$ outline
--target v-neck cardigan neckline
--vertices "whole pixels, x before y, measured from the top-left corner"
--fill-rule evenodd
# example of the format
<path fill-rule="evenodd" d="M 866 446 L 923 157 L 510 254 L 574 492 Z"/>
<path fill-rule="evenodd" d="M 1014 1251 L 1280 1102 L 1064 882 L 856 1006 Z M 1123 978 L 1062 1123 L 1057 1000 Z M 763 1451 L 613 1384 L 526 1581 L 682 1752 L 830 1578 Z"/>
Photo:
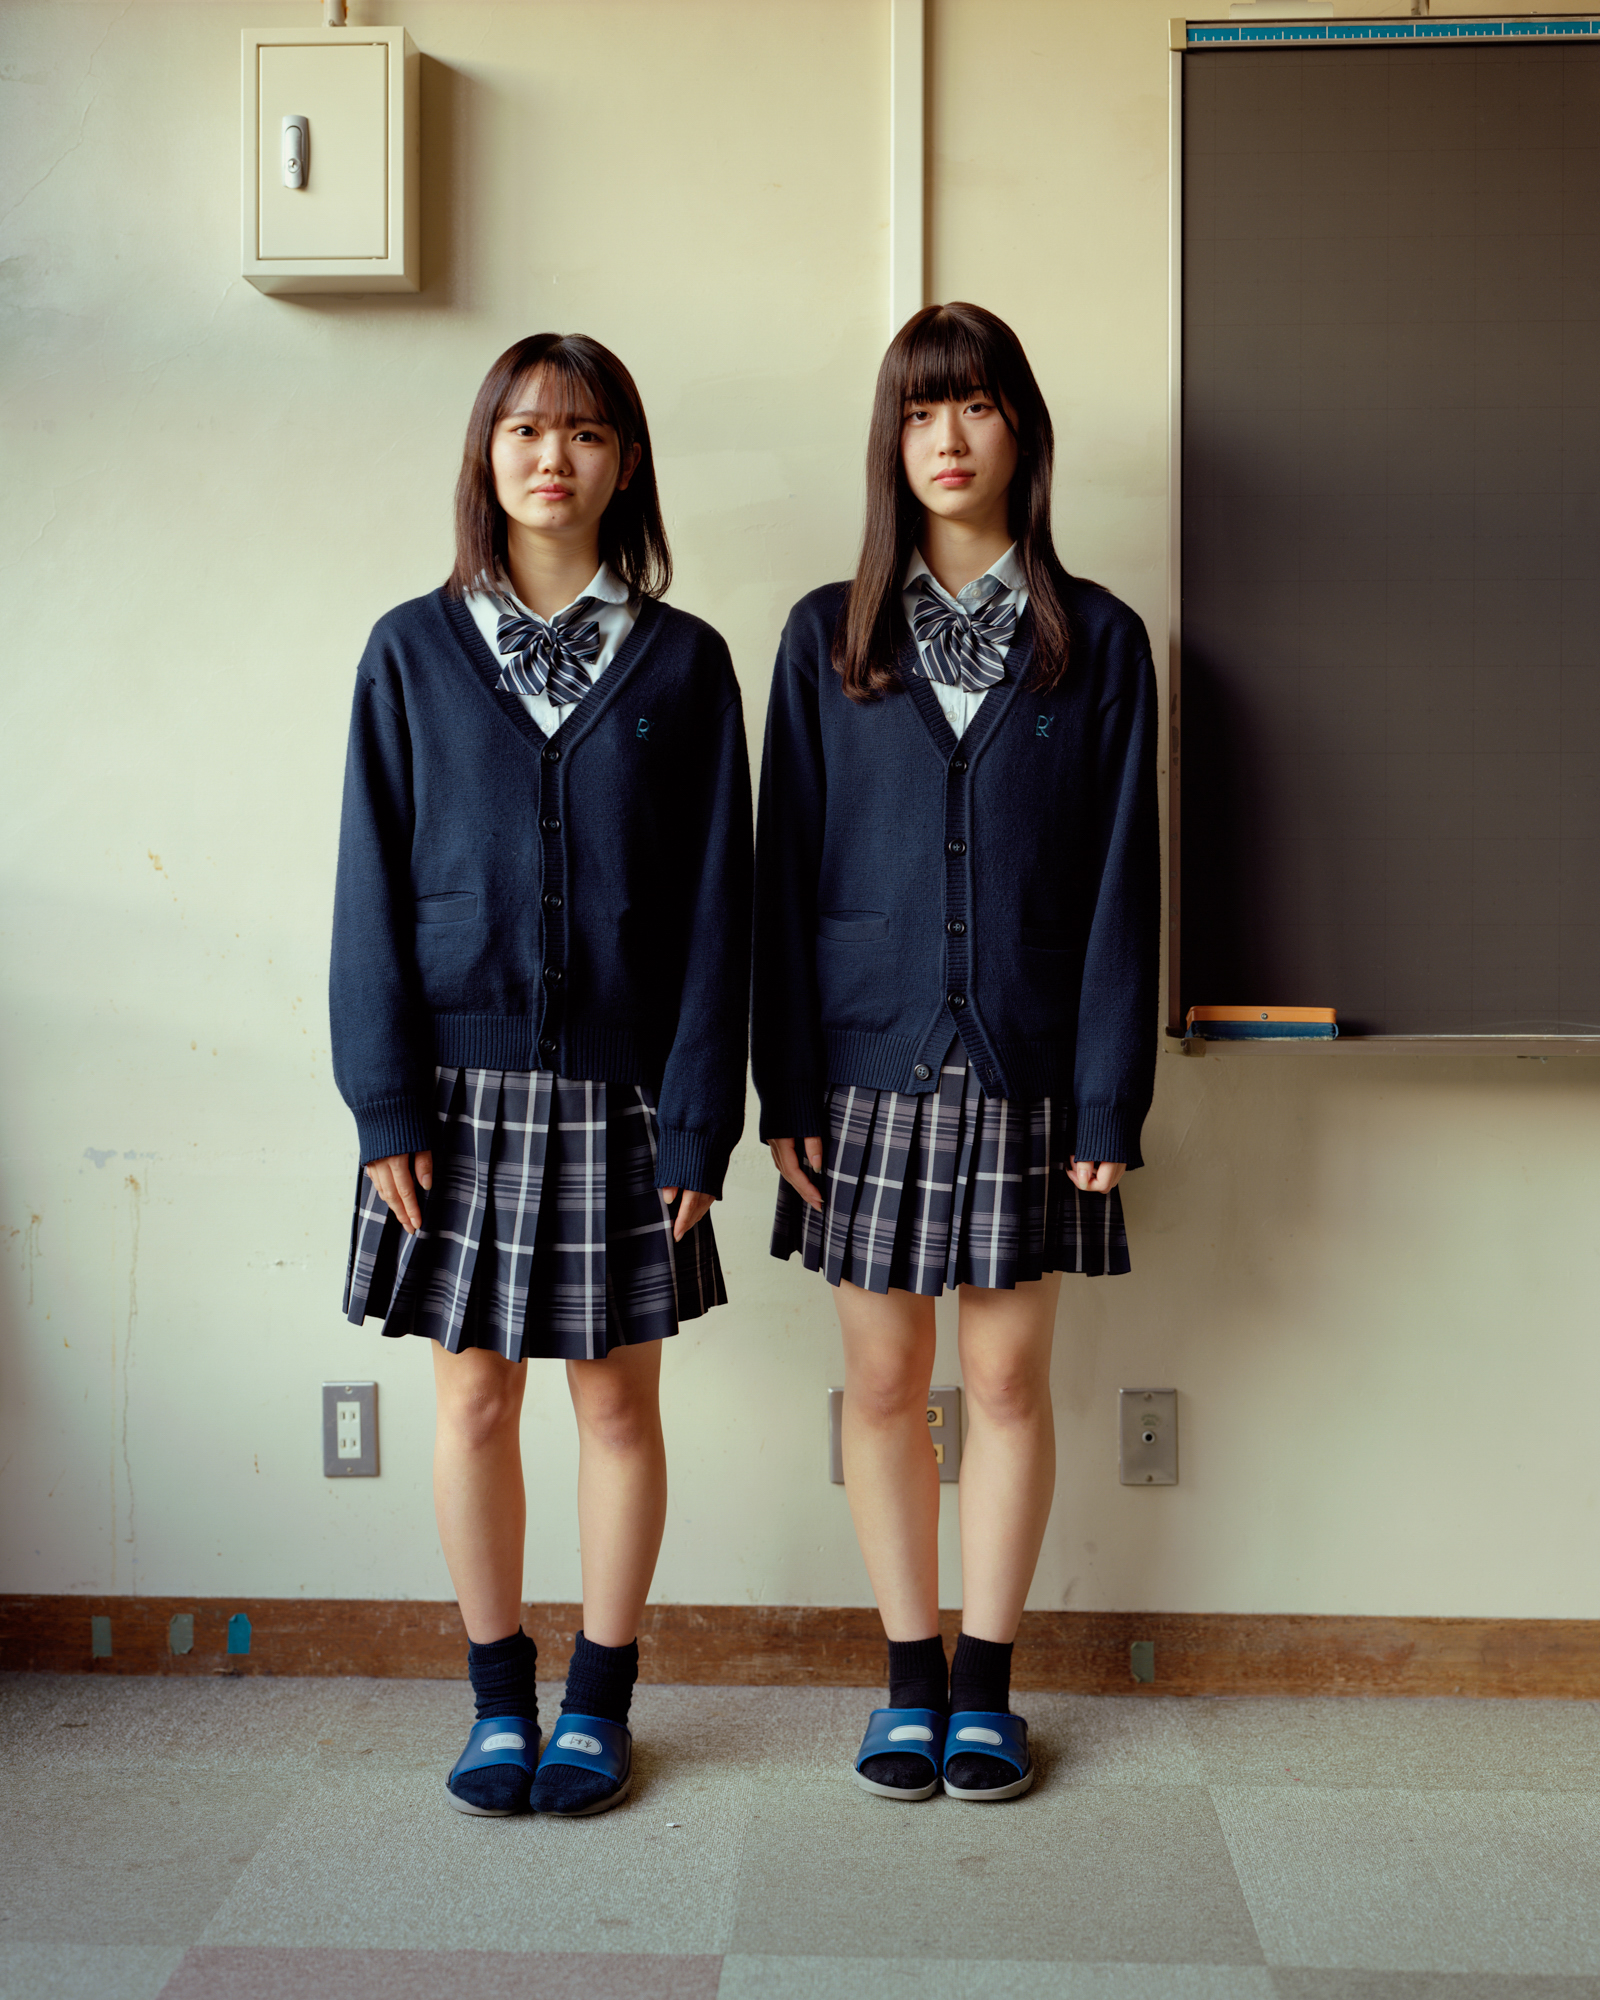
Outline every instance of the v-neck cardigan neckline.
<path fill-rule="evenodd" d="M 944 763 L 963 748 L 971 766 L 993 736 L 1006 710 L 1020 693 L 1026 670 L 1032 663 L 1033 627 L 1030 608 L 1025 607 L 1005 658 L 1003 678 L 988 690 L 964 732 L 958 739 L 928 677 L 921 672 L 915 640 L 909 634 L 903 639 L 897 664 L 902 690 L 909 694 Z"/>
<path fill-rule="evenodd" d="M 645 597 L 632 629 L 598 678 L 592 682 L 555 733 L 547 736 L 528 712 L 515 692 L 497 685 L 503 674 L 502 663 L 492 654 L 464 602 L 441 588 L 439 593 L 446 621 L 465 655 L 467 663 L 507 721 L 538 752 L 555 743 L 565 750 L 576 746 L 623 687 L 647 651 L 661 621 L 661 607 L 655 599 Z"/>

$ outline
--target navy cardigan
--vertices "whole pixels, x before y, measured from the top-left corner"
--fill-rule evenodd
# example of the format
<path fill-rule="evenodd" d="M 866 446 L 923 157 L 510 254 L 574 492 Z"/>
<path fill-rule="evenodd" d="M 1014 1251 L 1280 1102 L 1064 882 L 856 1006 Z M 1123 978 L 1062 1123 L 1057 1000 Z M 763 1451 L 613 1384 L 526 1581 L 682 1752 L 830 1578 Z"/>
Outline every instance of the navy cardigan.
<path fill-rule="evenodd" d="M 651 1089 L 661 1124 L 656 1184 L 720 1194 L 727 1160 L 743 1126 L 751 888 L 750 783 L 739 691 L 725 643 L 706 623 L 650 600 L 603 674 L 547 740 L 514 693 L 496 688 L 501 668 L 464 605 L 441 590 L 397 607 L 375 626 L 357 674 L 346 771 L 336 892 L 330 997 L 335 1081 L 356 1117 L 362 1161 L 425 1149 L 433 1143 L 434 1064 L 549 1071 Z"/>
<path fill-rule="evenodd" d="M 865 705 L 847 699 L 829 656 L 847 585 L 824 586 L 795 605 L 780 643 L 768 717 L 758 818 L 753 1050 L 763 1138 L 821 1135 L 824 1088 L 851 1084 L 916 1094 L 936 1090 L 940 1061 L 957 1034 L 989 1096 L 1052 1097 L 1065 1114 L 1066 1136 L 1079 1157 L 1140 1165 L 1139 1133 L 1154 1090 L 1159 942 L 1159 848 L 1155 753 L 1158 708 L 1148 641 L 1138 616 L 1099 587 L 1075 581 L 1066 590 L 1072 649 L 1066 680 L 1046 694 L 1026 689 L 1033 623 L 1025 613 L 1005 669 L 958 743 L 905 635 L 897 690 Z"/>

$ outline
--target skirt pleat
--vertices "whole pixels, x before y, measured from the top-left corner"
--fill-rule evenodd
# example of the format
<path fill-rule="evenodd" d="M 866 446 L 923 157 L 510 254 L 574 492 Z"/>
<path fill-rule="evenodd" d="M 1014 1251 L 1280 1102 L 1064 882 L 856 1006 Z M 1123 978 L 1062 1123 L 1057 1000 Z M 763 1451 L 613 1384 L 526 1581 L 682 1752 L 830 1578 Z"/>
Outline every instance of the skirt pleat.
<path fill-rule="evenodd" d="M 827 1092 L 820 1212 L 807 1205 L 787 1182 L 780 1183 L 770 1251 L 780 1260 L 799 1253 L 806 1268 L 880 1294 L 892 1287 L 930 1296 L 963 1284 L 1006 1290 L 1055 1270 L 1102 1276 L 1130 1270 L 1120 1192 L 1084 1194 L 1070 1180 L 1070 1147 L 1062 1144 L 1051 1100 L 997 1100 L 984 1096 L 974 1071 L 957 1048 L 943 1064 L 936 1091 L 915 1095 L 843 1085 Z"/>
<path fill-rule="evenodd" d="M 680 1323 L 727 1301 L 721 1266 L 709 1216 L 674 1244 L 671 1211 L 655 1185 L 658 1137 L 654 1103 L 643 1089 L 534 1073 L 442 1068 L 437 1073 L 434 1186 L 422 1199 L 422 1228 L 406 1236 L 363 1171 L 359 1176 L 344 1304 L 348 1319 L 382 1318 L 385 1335 L 420 1334 L 452 1351 L 481 1346 L 516 1362 L 530 1357 L 600 1359 L 614 1347 L 672 1336 Z"/>

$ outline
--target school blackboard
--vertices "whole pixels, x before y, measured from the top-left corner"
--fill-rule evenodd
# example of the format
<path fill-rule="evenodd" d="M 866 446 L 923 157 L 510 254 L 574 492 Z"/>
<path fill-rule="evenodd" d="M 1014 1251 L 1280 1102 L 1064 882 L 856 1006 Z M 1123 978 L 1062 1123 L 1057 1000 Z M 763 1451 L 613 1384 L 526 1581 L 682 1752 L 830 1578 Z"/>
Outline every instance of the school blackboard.
<path fill-rule="evenodd" d="M 1170 1027 L 1192 1003 L 1334 1005 L 1344 1034 L 1600 1034 L 1600 40 L 1530 44 L 1192 47 L 1182 58 L 1181 581 L 1172 812 L 1175 923 Z"/>

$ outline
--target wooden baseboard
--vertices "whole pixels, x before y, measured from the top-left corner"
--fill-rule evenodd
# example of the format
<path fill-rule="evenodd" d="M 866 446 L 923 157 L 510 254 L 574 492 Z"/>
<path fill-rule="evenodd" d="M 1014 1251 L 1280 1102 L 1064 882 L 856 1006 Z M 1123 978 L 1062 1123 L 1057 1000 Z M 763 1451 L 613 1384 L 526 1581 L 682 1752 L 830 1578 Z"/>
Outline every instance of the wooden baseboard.
<path fill-rule="evenodd" d="M 1515 1696 L 1600 1699 L 1600 1621 L 1093 1612 L 1026 1613 L 1015 1652 L 1015 1686 L 1097 1694 Z M 60 1596 L 0 1596 L 0 1669 L 31 1671 L 198 1675 L 347 1675 L 458 1678 L 464 1671 L 465 1634 L 452 1602 L 218 1599 Z M 884 1672 L 884 1640 L 876 1612 L 862 1607 L 650 1606 L 640 1638 L 643 1680 L 684 1684 L 878 1685 Z M 581 1614 L 575 1603 L 528 1606 L 525 1622 L 552 1677 L 562 1673 Z M 1154 1647 L 1154 1681 L 1134 1682 L 1130 1647 L 1141 1640 Z M 95 1620 L 108 1640 L 109 1657 L 93 1657 Z M 192 1624 L 192 1649 L 173 1653 L 174 1621 L 179 1644 Z M 943 1615 L 946 1640 L 952 1643 L 960 1614 Z"/>

